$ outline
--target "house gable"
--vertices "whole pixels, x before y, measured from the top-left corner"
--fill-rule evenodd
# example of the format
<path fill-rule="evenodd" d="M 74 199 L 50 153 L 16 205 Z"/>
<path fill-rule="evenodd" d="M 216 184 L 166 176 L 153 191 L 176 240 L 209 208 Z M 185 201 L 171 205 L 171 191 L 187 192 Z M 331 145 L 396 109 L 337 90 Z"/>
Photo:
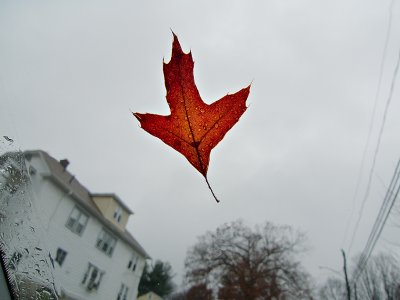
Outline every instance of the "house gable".
<path fill-rule="evenodd" d="M 91 194 L 92 200 L 103 215 L 108 220 L 121 230 L 125 230 L 126 225 L 128 221 L 129 217 L 133 212 L 125 205 L 123 203 L 115 194 Z"/>

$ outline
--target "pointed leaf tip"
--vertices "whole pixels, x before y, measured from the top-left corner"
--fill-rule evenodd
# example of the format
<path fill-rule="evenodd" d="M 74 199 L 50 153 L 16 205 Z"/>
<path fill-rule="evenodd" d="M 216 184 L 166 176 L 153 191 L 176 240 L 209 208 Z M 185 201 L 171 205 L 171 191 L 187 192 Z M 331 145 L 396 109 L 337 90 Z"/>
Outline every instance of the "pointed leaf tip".
<path fill-rule="evenodd" d="M 179 40 L 177 36 L 174 32 L 172 32 L 173 34 L 173 42 L 172 51 L 172 55 L 173 57 L 174 53 L 179 54 L 177 53 L 182 54 L 183 54 L 183 51 L 180 44 Z"/>
<path fill-rule="evenodd" d="M 140 123 L 141 119 L 141 118 L 139 113 L 133 113 L 132 111 L 132 113 Z"/>

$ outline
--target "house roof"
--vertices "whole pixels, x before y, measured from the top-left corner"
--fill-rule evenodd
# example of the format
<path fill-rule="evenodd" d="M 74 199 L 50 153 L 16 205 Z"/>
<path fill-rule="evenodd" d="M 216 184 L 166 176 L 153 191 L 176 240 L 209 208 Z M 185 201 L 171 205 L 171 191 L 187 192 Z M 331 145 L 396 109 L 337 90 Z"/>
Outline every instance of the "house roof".
<path fill-rule="evenodd" d="M 29 160 L 29 156 L 39 155 L 46 164 L 48 170 L 41 175 L 52 180 L 61 188 L 70 194 L 76 202 L 104 225 L 108 229 L 114 234 L 124 241 L 140 254 L 146 258 L 151 258 L 144 249 L 138 242 L 126 229 L 122 230 L 116 226 L 110 221 L 104 217 L 94 202 L 88 189 L 85 187 L 55 159 L 46 152 L 41 150 L 32 150 L 24 152 L 25 157 Z M 102 195 L 113 196 L 122 205 L 123 202 L 114 194 L 93 194 L 96 195 Z M 124 208 L 127 208 L 131 213 L 131 210 L 123 203 Z"/>

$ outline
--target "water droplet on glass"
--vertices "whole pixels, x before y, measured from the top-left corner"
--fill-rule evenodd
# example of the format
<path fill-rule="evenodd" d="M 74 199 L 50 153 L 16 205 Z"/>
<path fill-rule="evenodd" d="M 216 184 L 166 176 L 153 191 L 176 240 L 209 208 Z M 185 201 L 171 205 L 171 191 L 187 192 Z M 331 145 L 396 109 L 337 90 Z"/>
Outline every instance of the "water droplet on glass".
<path fill-rule="evenodd" d="M 217 122 L 215 125 L 215 128 L 218 128 L 219 126 L 219 124 Z"/>
<path fill-rule="evenodd" d="M 3 136 L 4 139 L 12 144 L 12 143 L 15 141 L 7 136 Z"/>

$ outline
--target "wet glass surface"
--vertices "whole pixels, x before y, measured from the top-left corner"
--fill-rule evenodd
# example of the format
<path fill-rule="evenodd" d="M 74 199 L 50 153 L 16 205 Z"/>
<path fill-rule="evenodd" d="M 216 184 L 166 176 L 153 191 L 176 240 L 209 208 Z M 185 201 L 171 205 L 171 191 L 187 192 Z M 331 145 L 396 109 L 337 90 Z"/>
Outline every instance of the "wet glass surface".
<path fill-rule="evenodd" d="M 45 233 L 39 222 L 37 209 L 32 202 L 32 191 L 30 179 L 30 173 L 35 171 L 27 169 L 23 153 L 15 147 L 13 139 L 7 136 L 2 136 L 0 144 L 0 246 L 2 265 L 3 266 L 12 298 L 17 299 L 58 299 L 54 279 L 54 260 L 47 248 L 45 240 Z"/>

